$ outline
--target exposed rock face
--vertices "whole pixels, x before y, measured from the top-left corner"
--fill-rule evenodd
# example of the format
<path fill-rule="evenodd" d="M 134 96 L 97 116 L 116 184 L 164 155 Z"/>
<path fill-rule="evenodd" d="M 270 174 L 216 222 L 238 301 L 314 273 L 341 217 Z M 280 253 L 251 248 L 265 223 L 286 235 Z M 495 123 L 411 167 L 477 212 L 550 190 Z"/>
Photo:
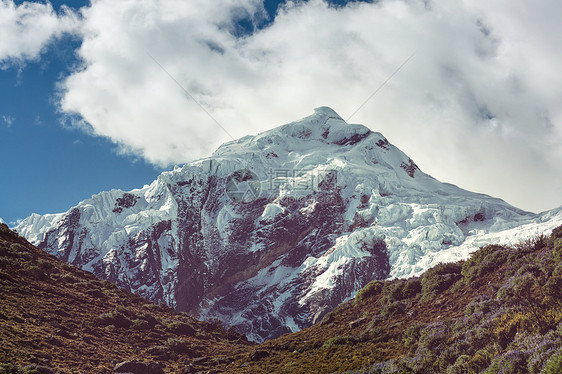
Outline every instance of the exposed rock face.
<path fill-rule="evenodd" d="M 308 326 L 374 279 L 418 274 L 437 262 L 462 258 L 482 244 L 508 239 L 517 240 L 514 229 L 526 224 L 523 236 L 536 233 L 535 220 L 544 231 L 552 229 L 562 214 L 557 210 L 541 216 L 521 211 L 498 199 L 466 191 L 452 185 L 442 183 L 423 173 L 414 162 L 380 134 L 360 125 L 348 125 L 330 108 L 318 108 L 312 116 L 261 134 L 224 144 L 210 157 L 161 174 L 151 185 L 128 192 L 114 190 L 96 195 L 63 214 L 28 217 L 16 229 L 24 236 L 44 250 L 150 299 L 160 301 L 201 318 L 218 318 L 254 340 L 260 341 Z"/>

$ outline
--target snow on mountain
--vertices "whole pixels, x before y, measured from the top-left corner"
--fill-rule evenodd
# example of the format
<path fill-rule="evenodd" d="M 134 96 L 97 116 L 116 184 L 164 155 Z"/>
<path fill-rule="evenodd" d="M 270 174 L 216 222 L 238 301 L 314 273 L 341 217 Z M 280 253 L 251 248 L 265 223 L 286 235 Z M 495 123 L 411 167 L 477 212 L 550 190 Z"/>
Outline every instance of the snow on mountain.
<path fill-rule="evenodd" d="M 224 144 L 211 156 L 161 174 L 151 185 L 129 192 L 114 190 L 98 194 L 62 214 L 32 215 L 15 227 L 19 233 L 44 250 L 155 301 L 161 301 L 201 318 L 218 318 L 257 342 L 308 326 L 372 280 L 417 275 L 436 263 L 465 258 L 480 246 L 490 243 L 509 243 L 548 231 L 562 223 L 562 208 L 537 215 L 513 207 L 501 200 L 443 183 L 422 172 L 412 160 L 380 134 L 360 125 L 348 124 L 331 109 L 322 107 L 309 117 L 254 136 L 249 136 Z"/>

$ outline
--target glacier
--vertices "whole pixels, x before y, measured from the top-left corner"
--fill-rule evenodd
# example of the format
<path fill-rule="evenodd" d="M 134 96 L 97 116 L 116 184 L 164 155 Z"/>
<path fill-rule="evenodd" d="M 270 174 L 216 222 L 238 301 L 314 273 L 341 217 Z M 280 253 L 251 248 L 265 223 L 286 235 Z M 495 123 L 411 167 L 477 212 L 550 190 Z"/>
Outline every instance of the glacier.
<path fill-rule="evenodd" d="M 156 302 L 162 302 L 203 319 L 217 319 L 258 342 L 309 326 L 372 280 L 416 276 L 437 263 L 464 259 L 481 246 L 493 243 L 509 244 L 551 231 L 562 223 L 562 208 L 536 214 L 518 209 L 497 198 L 464 190 L 451 184 L 441 182 L 421 171 L 414 161 L 380 134 L 362 125 L 346 123 L 332 108 L 320 107 L 310 116 L 254 136 L 248 136 L 223 144 L 210 156 L 163 173 L 151 184 L 131 191 L 113 190 L 99 193 L 61 214 L 31 215 L 14 228 L 17 232 L 45 251 Z"/>

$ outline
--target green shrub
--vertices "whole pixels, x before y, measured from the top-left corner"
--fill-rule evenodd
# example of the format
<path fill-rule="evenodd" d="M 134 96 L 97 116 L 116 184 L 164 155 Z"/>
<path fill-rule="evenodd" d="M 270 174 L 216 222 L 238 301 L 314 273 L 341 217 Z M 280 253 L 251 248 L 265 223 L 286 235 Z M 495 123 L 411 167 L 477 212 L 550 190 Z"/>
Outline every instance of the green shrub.
<path fill-rule="evenodd" d="M 133 309 L 129 307 L 121 305 L 118 305 L 115 310 L 130 318 L 132 318 L 136 317 L 136 311 Z"/>
<path fill-rule="evenodd" d="M 10 249 L 14 252 L 18 253 L 19 252 L 30 252 L 28 248 L 27 248 L 23 245 L 19 243 L 14 243 L 10 245 Z"/>
<path fill-rule="evenodd" d="M 136 319 L 132 321 L 132 328 L 136 330 L 149 330 L 151 326 L 150 325 L 146 320 L 142 319 Z"/>
<path fill-rule="evenodd" d="M 127 316 L 118 310 L 114 310 L 114 311 L 107 313 L 102 314 L 98 317 L 98 321 L 101 325 L 106 326 L 113 325 L 116 327 L 125 328 L 129 328 L 133 323 Z"/>
<path fill-rule="evenodd" d="M 386 305 L 381 311 L 381 315 L 388 318 L 389 317 L 397 315 L 404 314 L 406 310 L 406 308 L 405 304 L 400 301 L 395 301 L 390 304 Z"/>
<path fill-rule="evenodd" d="M 369 327 L 362 333 L 361 334 L 359 338 L 359 341 L 364 342 L 372 340 L 378 337 L 384 332 L 383 328 L 379 327 Z"/>
<path fill-rule="evenodd" d="M 322 349 L 325 349 L 337 346 L 351 344 L 355 344 L 357 341 L 357 339 L 351 336 L 337 336 L 327 340 L 322 346 Z"/>
<path fill-rule="evenodd" d="M 31 365 L 23 367 L 21 373 L 24 374 L 51 374 L 55 372 L 49 368 L 44 366 L 36 365 Z"/>
<path fill-rule="evenodd" d="M 497 301 L 486 296 L 481 296 L 473 299 L 465 308 L 464 312 L 465 316 L 469 317 L 477 313 L 481 312 L 486 314 L 490 312 L 499 305 Z"/>
<path fill-rule="evenodd" d="M 407 280 L 402 289 L 402 294 L 403 298 L 410 298 L 414 297 L 419 293 L 423 290 L 422 289 L 421 280 L 418 278 L 411 278 Z"/>
<path fill-rule="evenodd" d="M 519 253 L 519 255 L 528 253 L 538 251 L 545 247 L 549 244 L 549 237 L 542 234 L 535 237 L 529 238 L 525 240 L 519 242 L 518 244 L 514 245 L 513 252 Z"/>
<path fill-rule="evenodd" d="M 562 275 L 555 274 L 551 276 L 546 283 L 544 287 L 544 292 L 547 299 L 545 301 L 552 306 L 556 306 L 556 304 L 559 308 L 562 304 Z"/>
<path fill-rule="evenodd" d="M 195 329 L 190 325 L 184 322 L 179 321 L 175 321 L 170 323 L 166 326 L 169 330 L 175 334 L 180 335 L 194 335 L 195 333 Z"/>
<path fill-rule="evenodd" d="M 152 315 L 148 313 L 141 313 L 139 316 L 139 318 L 144 320 L 148 322 L 149 326 L 152 328 L 159 324 L 159 321 Z"/>
<path fill-rule="evenodd" d="M 526 330 L 532 331 L 539 330 L 544 333 L 549 329 L 548 315 L 544 312 L 552 306 L 544 303 L 545 300 L 541 297 L 537 299 L 536 295 L 544 294 L 545 288 L 541 282 L 541 278 L 537 276 L 532 272 L 522 268 L 520 273 L 519 270 L 516 275 L 510 278 L 506 284 L 497 291 L 497 299 L 504 303 L 508 306 L 512 306 L 522 311 L 529 316 L 525 319 L 532 324 L 526 324 Z"/>
<path fill-rule="evenodd" d="M 0 374 L 20 374 L 21 372 L 18 366 L 11 364 L 0 364 Z"/>
<path fill-rule="evenodd" d="M 526 357 L 524 353 L 515 351 L 512 351 L 500 356 L 493 359 L 491 365 L 482 373 L 487 374 L 527 374 Z"/>
<path fill-rule="evenodd" d="M 551 236 L 554 238 L 562 238 L 562 225 L 557 227 L 552 231 Z"/>
<path fill-rule="evenodd" d="M 415 323 L 404 330 L 402 337 L 403 344 L 407 347 L 411 347 L 417 345 L 418 342 L 421 335 L 421 330 L 426 326 L 420 323 Z"/>
<path fill-rule="evenodd" d="M 379 294 L 382 291 L 383 287 L 383 282 L 376 280 L 378 281 L 373 281 L 367 284 L 365 287 L 358 291 L 355 297 L 355 302 L 360 302 L 366 299 L 374 296 Z"/>
<path fill-rule="evenodd" d="M 562 238 L 555 238 L 553 241 L 552 245 L 553 251 L 553 260 L 557 263 L 558 263 L 562 262 Z"/>
<path fill-rule="evenodd" d="M 166 342 L 166 346 L 172 351 L 176 353 L 188 353 L 192 352 L 192 350 L 189 345 L 187 341 L 181 338 L 169 338 Z"/>
<path fill-rule="evenodd" d="M 434 322 L 421 329 L 418 343 L 421 348 L 426 349 L 432 352 L 440 353 L 444 348 L 450 336 L 450 327 L 447 323 L 443 322 Z"/>
<path fill-rule="evenodd" d="M 44 280 L 46 277 L 46 275 L 40 267 L 35 265 L 24 266 L 24 270 L 27 275 L 30 279 L 39 280 Z"/>
<path fill-rule="evenodd" d="M 459 280 L 462 278 L 461 273 L 462 265 L 459 263 L 447 263 L 443 264 L 439 264 L 425 272 L 421 280 L 422 294 L 422 300 L 425 301 L 431 299 L 449 288 Z"/>
<path fill-rule="evenodd" d="M 0 245 L 0 256 L 4 257 L 5 256 L 11 256 L 13 253 L 8 246 Z M 1 371 L 0 373 L 1 374 Z"/>
<path fill-rule="evenodd" d="M 541 370 L 541 374 L 562 374 L 562 354 L 552 355 L 545 364 L 542 371 Z M 558 228 L 560 229 L 562 226 Z"/>
<path fill-rule="evenodd" d="M 460 355 L 456 360 L 453 365 L 449 366 L 446 371 L 447 374 L 467 374 L 471 372 L 469 362 L 471 358 L 470 356 L 466 355 Z"/>
<path fill-rule="evenodd" d="M 409 278 L 411 279 L 395 281 L 391 287 L 388 296 L 388 301 L 390 302 L 412 298 L 416 296 L 422 289 L 421 282 L 419 278 Z"/>
<path fill-rule="evenodd" d="M 42 270 L 44 274 L 49 275 L 55 268 L 55 266 L 51 262 L 40 259 L 39 259 L 37 263 L 37 266 Z"/>
<path fill-rule="evenodd" d="M 499 245 L 488 245 L 473 253 L 471 257 L 463 263 L 461 274 L 464 278 L 465 283 L 468 284 L 482 276 L 489 273 L 503 265 L 509 257 L 510 251 L 504 247 Z"/>
<path fill-rule="evenodd" d="M 23 245 L 19 243 L 14 243 L 10 245 L 10 251 L 14 254 L 19 258 L 25 261 L 30 261 L 34 259 L 34 256 L 32 252 L 27 248 Z"/>

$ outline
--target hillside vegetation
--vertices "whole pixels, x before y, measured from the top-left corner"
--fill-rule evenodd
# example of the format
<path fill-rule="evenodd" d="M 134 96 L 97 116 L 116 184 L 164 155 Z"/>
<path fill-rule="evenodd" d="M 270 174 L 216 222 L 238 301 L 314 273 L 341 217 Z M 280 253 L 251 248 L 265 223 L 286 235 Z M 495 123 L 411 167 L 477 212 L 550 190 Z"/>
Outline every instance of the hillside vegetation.
<path fill-rule="evenodd" d="M 562 373 L 562 227 L 557 227 L 550 237 L 543 236 L 509 247 L 490 245 L 477 251 L 465 262 L 441 264 L 425 272 L 421 277 L 404 280 L 376 281 L 369 284 L 356 295 L 355 299 L 341 305 L 311 328 L 264 343 L 260 348 L 269 355 L 238 372 L 332 373 L 336 372 L 359 373 L 548 373 Z"/>
<path fill-rule="evenodd" d="M 247 342 L 242 336 L 209 323 L 199 322 L 184 314 L 178 314 L 166 307 L 154 305 L 88 273 L 66 264 L 35 248 L 2 225 L 0 231 L 0 361 L 0 373 L 50 373 L 101 373 L 111 373 L 118 364 L 126 360 L 136 360 L 146 365 L 134 373 L 445 373 L 562 373 L 562 227 L 555 229 L 550 237 L 541 236 L 512 247 L 493 245 L 482 248 L 464 262 L 440 264 L 416 278 L 372 282 L 359 292 L 354 299 L 340 305 L 317 324 L 307 329 L 256 345 Z"/>
<path fill-rule="evenodd" d="M 223 329 L 214 324 L 197 321 L 185 314 L 178 314 L 168 307 L 155 305 L 137 296 L 124 291 L 109 282 L 100 280 L 89 273 L 67 264 L 36 248 L 9 230 L 5 224 L 0 225 L 0 373 L 113 373 L 116 366 L 121 363 L 121 367 L 137 373 L 188 373 L 211 369 L 223 371 L 233 360 L 249 356 L 252 352 L 252 345 L 243 336 Z"/>

